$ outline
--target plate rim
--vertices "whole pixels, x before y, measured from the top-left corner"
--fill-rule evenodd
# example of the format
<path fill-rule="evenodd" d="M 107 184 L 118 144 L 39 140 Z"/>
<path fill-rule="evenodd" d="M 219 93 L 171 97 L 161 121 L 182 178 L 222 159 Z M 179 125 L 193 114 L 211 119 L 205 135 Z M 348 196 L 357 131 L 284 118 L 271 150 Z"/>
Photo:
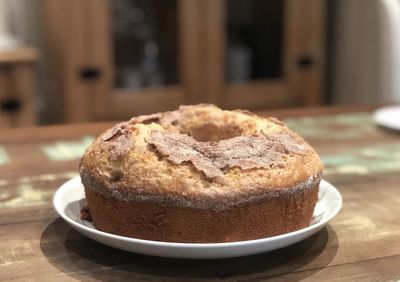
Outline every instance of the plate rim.
<path fill-rule="evenodd" d="M 386 122 L 386 118 L 382 118 L 382 115 L 387 115 L 388 112 L 393 111 L 398 111 L 400 114 L 400 105 L 388 105 L 390 106 L 386 106 L 378 108 L 379 109 L 374 110 L 372 115 L 374 123 L 381 126 L 395 130 L 400 130 L 400 122 L 398 123 L 391 123 Z"/>
<path fill-rule="evenodd" d="M 298 230 L 270 237 L 241 241 L 214 243 L 188 243 L 170 242 L 149 240 L 123 236 L 102 231 L 82 224 L 67 216 L 65 212 L 58 203 L 60 201 L 66 190 L 71 189 L 70 186 L 77 182 L 81 185 L 80 176 L 76 176 L 63 183 L 54 194 L 52 201 L 53 207 L 59 216 L 72 226 L 100 236 L 104 236 L 112 239 L 121 240 L 127 243 L 131 243 L 149 245 L 153 247 L 163 247 L 186 248 L 202 248 L 206 249 L 213 248 L 225 248 L 250 245 L 277 241 L 289 238 L 293 236 L 302 234 L 315 229 L 320 230 L 318 229 L 327 224 L 331 220 L 338 214 L 342 207 L 343 199 L 339 191 L 332 184 L 322 178 L 320 184 L 326 185 L 330 188 L 337 198 L 335 207 L 329 216 L 314 224 Z"/>

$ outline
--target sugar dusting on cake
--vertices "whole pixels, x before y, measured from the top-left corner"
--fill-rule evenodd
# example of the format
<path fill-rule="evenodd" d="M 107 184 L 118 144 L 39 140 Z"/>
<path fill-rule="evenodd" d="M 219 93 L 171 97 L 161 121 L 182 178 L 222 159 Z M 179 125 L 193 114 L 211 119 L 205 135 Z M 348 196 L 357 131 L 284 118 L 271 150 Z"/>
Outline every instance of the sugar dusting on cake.
<path fill-rule="evenodd" d="M 141 123 L 145 124 L 149 124 L 153 122 L 158 123 L 165 128 L 168 128 L 175 124 L 178 120 L 180 116 L 180 112 L 178 111 L 167 111 L 167 112 L 148 115 L 143 115 L 136 117 L 132 118 L 129 122 L 131 124 L 137 124 Z"/>
<path fill-rule="evenodd" d="M 157 151 L 171 161 L 177 164 L 185 162 L 191 162 L 197 170 L 201 171 L 210 179 L 224 177 L 223 169 L 227 168 L 238 167 L 245 170 L 257 168 L 267 168 L 275 166 L 283 167 L 285 163 L 285 155 L 290 153 L 297 154 L 305 154 L 308 149 L 308 145 L 300 144 L 291 135 L 285 134 L 278 134 L 270 136 L 239 136 L 217 142 L 200 142 L 185 134 L 172 133 L 168 132 L 153 131 L 146 139 L 148 143 L 154 145 Z"/>
<path fill-rule="evenodd" d="M 107 147 L 107 149 L 110 153 L 108 158 L 112 161 L 116 161 L 121 159 L 125 155 L 129 153 L 133 146 L 133 142 L 131 137 L 131 133 L 126 122 L 117 124 L 117 125 L 106 131 L 101 137 L 103 141 L 103 145 Z"/>

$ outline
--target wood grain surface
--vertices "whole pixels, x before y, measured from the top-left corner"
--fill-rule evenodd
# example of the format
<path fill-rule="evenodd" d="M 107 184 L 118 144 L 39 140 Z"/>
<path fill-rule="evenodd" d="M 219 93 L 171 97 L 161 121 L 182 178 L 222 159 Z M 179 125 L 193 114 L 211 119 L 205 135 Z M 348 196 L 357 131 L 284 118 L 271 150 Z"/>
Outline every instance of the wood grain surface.
<path fill-rule="evenodd" d="M 289 112 L 274 112 L 279 116 L 292 116 L 284 119 L 289 126 L 300 133 L 316 148 L 326 166 L 324 178 L 336 186 L 343 196 L 344 203 L 341 212 L 323 229 L 315 235 L 299 243 L 279 250 L 248 257 L 217 260 L 189 260 L 160 258 L 124 252 L 102 245 L 79 234 L 57 216 L 52 207 L 52 197 L 57 188 L 68 179 L 77 175 L 79 158 L 86 146 L 101 132 L 109 127 L 111 123 L 9 129 L 0 131 L 0 253 L 0 281 L 118 281 L 125 280 L 148 281 L 255 281 L 266 280 L 299 281 L 399 281 L 400 274 L 400 133 L 374 126 L 370 112 L 365 112 L 320 108 L 316 110 L 295 112 L 295 117 Z"/>

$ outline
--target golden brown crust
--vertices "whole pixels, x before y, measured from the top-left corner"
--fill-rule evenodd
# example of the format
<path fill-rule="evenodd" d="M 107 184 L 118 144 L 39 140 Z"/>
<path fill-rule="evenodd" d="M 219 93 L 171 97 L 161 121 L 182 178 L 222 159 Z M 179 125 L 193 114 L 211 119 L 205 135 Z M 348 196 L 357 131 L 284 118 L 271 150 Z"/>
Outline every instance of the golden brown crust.
<path fill-rule="evenodd" d="M 218 210 L 209 210 L 195 209 L 188 207 L 173 207 L 157 202 L 144 202 L 139 200 L 123 201 L 112 199 L 99 194 L 94 190 L 90 189 L 86 190 L 87 201 L 91 203 L 91 212 L 96 228 L 108 232 L 124 236 L 150 240 L 170 242 L 185 242 L 200 243 L 211 242 L 215 243 L 250 240 L 269 237 L 297 230 L 309 226 L 315 204 L 318 196 L 318 184 L 300 193 L 293 193 L 283 194 L 278 197 L 274 197 L 241 204 L 234 207 Z"/>
<path fill-rule="evenodd" d="M 80 171 L 85 190 L 88 197 L 88 204 L 96 225 L 104 230 L 105 221 L 98 216 L 96 221 L 96 203 L 100 203 L 98 198 L 108 199 L 121 208 L 128 203 L 138 205 L 153 205 L 165 208 L 197 211 L 201 210 L 221 214 L 225 210 L 238 208 L 252 203 L 290 196 L 295 198 L 308 193 L 319 184 L 323 165 L 315 151 L 300 137 L 289 129 L 281 122 L 273 118 L 263 118 L 247 112 L 235 111 L 224 111 L 212 105 L 197 105 L 195 106 L 183 106 L 176 111 L 136 117 L 127 122 L 118 124 L 100 136 L 86 151 L 81 161 Z M 306 206 L 315 205 L 315 196 Z"/>

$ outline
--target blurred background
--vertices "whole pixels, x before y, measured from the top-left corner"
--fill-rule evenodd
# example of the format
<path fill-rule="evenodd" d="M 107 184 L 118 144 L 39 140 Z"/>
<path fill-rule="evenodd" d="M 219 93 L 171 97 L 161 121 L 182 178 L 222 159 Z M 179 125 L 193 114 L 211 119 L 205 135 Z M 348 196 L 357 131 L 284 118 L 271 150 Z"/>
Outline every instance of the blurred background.
<path fill-rule="evenodd" d="M 400 48 L 400 9 L 398 0 L 116 0 L 0 0 L 0 127 L 114 120 L 126 119 L 136 115 L 175 109 L 182 104 L 213 103 L 227 109 L 243 108 L 255 111 L 299 107 L 311 107 L 329 105 L 376 105 L 400 102 L 400 86 L 396 78 L 400 73 L 400 60 L 397 52 Z"/>

